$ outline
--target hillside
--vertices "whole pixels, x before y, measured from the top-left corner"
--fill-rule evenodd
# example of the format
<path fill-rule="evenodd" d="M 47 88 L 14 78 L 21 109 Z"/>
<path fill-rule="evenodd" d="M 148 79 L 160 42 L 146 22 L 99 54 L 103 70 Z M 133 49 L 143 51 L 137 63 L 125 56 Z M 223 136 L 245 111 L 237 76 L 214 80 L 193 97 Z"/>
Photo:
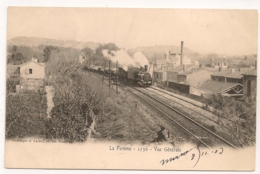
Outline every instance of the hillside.
<path fill-rule="evenodd" d="M 78 49 L 82 49 L 86 47 L 88 47 L 94 50 L 95 49 L 102 44 L 98 43 L 90 42 L 84 42 L 68 40 L 62 40 L 50 39 L 34 37 L 17 37 L 7 41 L 7 45 L 10 46 L 14 45 L 21 46 L 37 47 L 40 45 L 50 45 L 62 47 L 72 47 Z"/>

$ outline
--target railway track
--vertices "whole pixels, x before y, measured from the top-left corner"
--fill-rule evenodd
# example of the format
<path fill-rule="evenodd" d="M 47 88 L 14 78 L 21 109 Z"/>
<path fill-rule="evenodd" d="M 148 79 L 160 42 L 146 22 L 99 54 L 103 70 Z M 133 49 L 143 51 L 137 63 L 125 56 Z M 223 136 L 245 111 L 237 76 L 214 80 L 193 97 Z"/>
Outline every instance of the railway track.
<path fill-rule="evenodd" d="M 181 129 L 187 133 L 192 137 L 199 143 L 203 145 L 208 148 L 212 148 L 216 145 L 222 145 L 224 144 L 231 147 L 235 149 L 239 149 L 236 146 L 231 143 L 199 123 L 184 114 L 168 105 L 168 104 L 144 92 L 146 90 L 141 88 L 131 87 L 129 85 L 128 91 L 129 91 L 141 100 L 148 104 L 149 105 L 153 108 L 159 113 L 181 128 Z"/>
<path fill-rule="evenodd" d="M 209 120 L 215 123 L 216 124 L 218 124 L 217 119 L 218 121 L 218 117 L 222 117 L 220 118 L 230 123 L 231 124 L 235 121 L 223 116 L 216 116 L 214 112 L 212 111 L 215 109 L 210 109 L 208 110 L 202 107 L 206 104 L 204 104 L 196 101 L 189 101 L 189 99 L 184 99 L 175 95 L 170 92 L 157 88 L 151 86 L 150 88 L 145 88 L 150 92 L 156 94 L 154 95 L 159 95 L 165 99 L 171 102 L 173 102 L 173 100 L 168 98 L 170 97 L 169 96 L 182 101 L 183 103 L 187 103 L 192 105 L 195 107 L 200 108 L 204 111 L 202 112 L 207 112 L 210 114 L 212 114 L 211 118 L 195 110 L 194 110 L 188 106 L 185 105 L 178 102 L 173 103 L 176 104 L 178 106 L 184 107 L 188 110 L 198 115 L 202 118 Z M 220 126 L 230 132 L 235 132 L 238 131 L 231 128 L 226 125 L 222 125 Z M 241 133 L 242 137 L 243 136 L 250 141 L 245 134 Z"/>
<path fill-rule="evenodd" d="M 220 136 L 194 120 L 177 110 L 173 108 L 168 104 L 144 92 L 147 89 L 143 88 L 139 88 L 130 86 L 126 83 L 119 80 L 119 83 L 123 84 L 127 86 L 128 86 L 128 91 L 130 92 L 138 98 L 146 103 L 154 109 L 163 116 L 168 119 L 176 125 L 180 127 L 181 129 L 192 137 L 200 144 L 208 148 L 211 148 L 217 145 L 226 145 L 235 149 L 239 149 L 237 147 L 230 142 Z"/>
<path fill-rule="evenodd" d="M 168 95 L 184 102 L 200 108 L 204 110 L 213 114 L 215 114 L 214 111 L 214 109 L 210 107 L 207 108 L 209 109 L 205 109 L 206 105 L 206 104 L 201 103 L 187 98 L 185 99 L 181 98 L 183 97 L 178 97 L 178 96 L 173 94 L 170 92 L 163 90 L 159 88 L 156 88 L 152 86 L 150 88 L 155 91 L 157 91 L 164 94 Z M 222 119 L 226 119 L 224 120 L 228 121 L 232 122 L 233 121 L 225 117 L 222 117 Z M 183 105 L 181 105 L 183 106 L 187 108 L 187 109 L 191 109 L 187 107 Z"/>

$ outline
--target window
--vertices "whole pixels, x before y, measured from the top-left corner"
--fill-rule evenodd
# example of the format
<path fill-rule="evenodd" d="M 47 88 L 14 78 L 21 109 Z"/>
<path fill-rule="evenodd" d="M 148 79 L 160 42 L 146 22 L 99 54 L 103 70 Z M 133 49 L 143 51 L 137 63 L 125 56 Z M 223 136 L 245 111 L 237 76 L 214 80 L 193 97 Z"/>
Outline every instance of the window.
<path fill-rule="evenodd" d="M 32 74 L 32 69 L 29 69 L 29 74 Z"/>

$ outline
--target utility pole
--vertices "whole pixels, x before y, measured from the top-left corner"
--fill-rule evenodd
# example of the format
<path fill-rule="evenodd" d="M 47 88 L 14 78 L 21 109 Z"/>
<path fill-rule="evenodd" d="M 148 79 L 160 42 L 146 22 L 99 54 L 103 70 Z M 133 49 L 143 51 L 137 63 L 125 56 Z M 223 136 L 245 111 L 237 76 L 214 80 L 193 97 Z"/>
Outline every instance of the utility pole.
<path fill-rule="evenodd" d="M 116 63 L 116 92 L 118 95 L 118 60 Z"/>
<path fill-rule="evenodd" d="M 90 57 L 89 59 L 89 76 L 90 74 Z"/>
<path fill-rule="evenodd" d="M 109 95 L 110 97 L 110 93 L 111 81 L 111 60 L 109 60 Z"/>
<path fill-rule="evenodd" d="M 153 65 L 152 73 L 151 78 L 152 76 L 152 85 L 154 85 L 154 74 L 155 66 L 157 70 L 157 64 L 156 57 L 154 57 L 152 67 Z"/>
<path fill-rule="evenodd" d="M 104 70 L 102 84 L 104 82 L 105 76 L 105 71 L 106 65 L 106 61 L 105 59 L 104 66 Z"/>

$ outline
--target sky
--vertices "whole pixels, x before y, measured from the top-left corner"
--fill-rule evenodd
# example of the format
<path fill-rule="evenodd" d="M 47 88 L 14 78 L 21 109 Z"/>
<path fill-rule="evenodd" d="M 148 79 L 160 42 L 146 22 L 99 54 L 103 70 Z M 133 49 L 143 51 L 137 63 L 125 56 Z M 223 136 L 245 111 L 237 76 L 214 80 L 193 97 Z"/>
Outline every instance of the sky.
<path fill-rule="evenodd" d="M 180 45 L 180 41 L 184 41 L 184 46 L 192 50 L 202 54 L 214 53 L 223 54 L 234 55 L 257 54 L 257 43 L 258 39 L 257 34 L 257 10 L 225 10 L 171 9 L 152 9 L 100 8 L 61 8 L 9 7 L 7 18 L 7 39 L 15 38 L 19 36 L 36 37 L 67 40 L 87 41 L 105 43 L 111 42 L 126 49 L 144 46 L 167 45 Z"/>

